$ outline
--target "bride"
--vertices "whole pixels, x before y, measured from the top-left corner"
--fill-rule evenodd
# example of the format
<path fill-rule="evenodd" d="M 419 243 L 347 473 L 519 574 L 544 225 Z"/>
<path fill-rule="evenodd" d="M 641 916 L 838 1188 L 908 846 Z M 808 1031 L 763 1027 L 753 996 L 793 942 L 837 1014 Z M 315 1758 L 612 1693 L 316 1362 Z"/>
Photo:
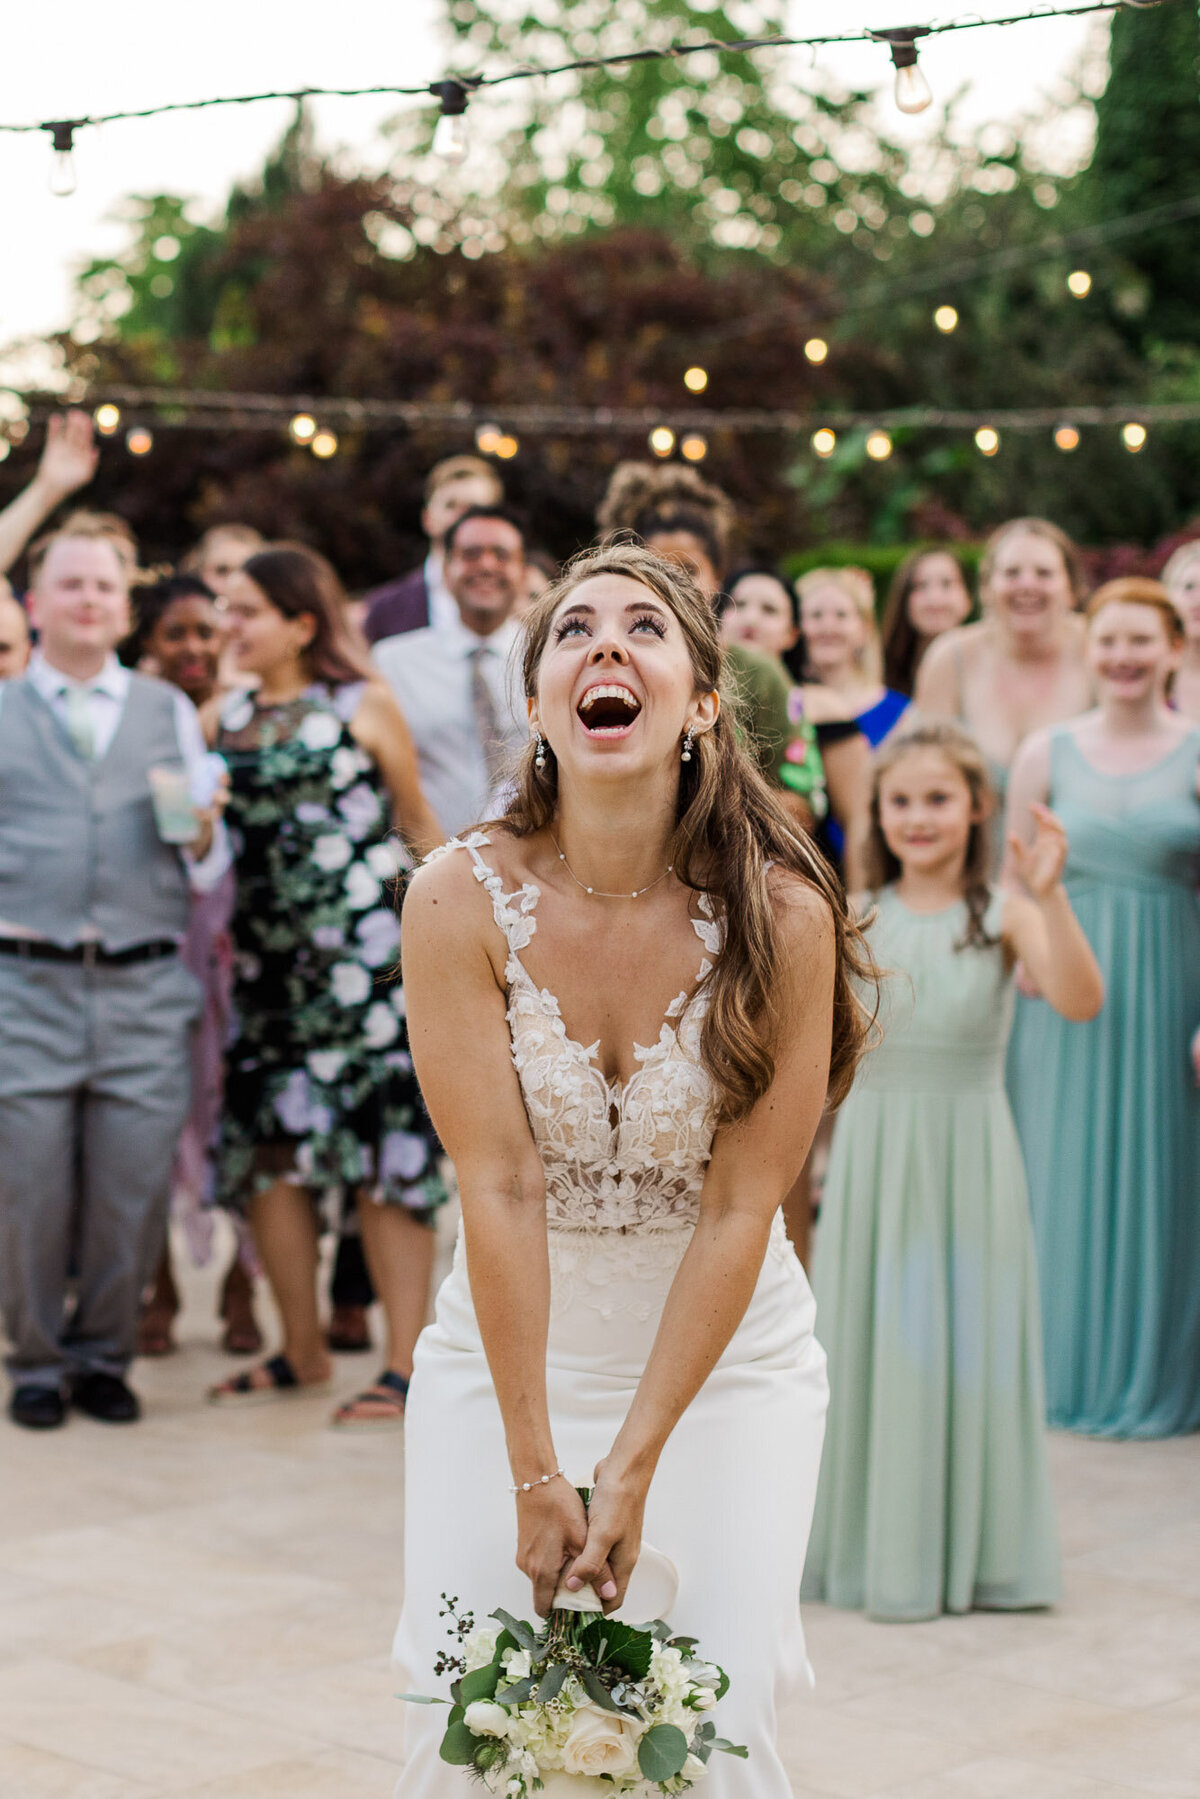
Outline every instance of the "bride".
<path fill-rule="evenodd" d="M 868 1027 L 848 977 L 870 978 L 869 961 L 833 881 L 753 768 L 720 695 L 721 652 L 712 607 L 689 575 L 642 548 L 624 545 L 584 554 L 536 604 L 527 621 L 524 678 L 533 737 L 507 817 L 432 856 L 409 887 L 403 916 L 403 969 L 411 1044 L 422 1089 L 460 1184 L 463 1226 L 452 1269 L 417 1349 L 406 1428 L 406 1598 L 394 1651 L 408 1683 L 428 1693 L 438 1655 L 459 1647 L 441 1612 L 448 1595 L 481 1626 L 494 1606 L 545 1615 L 559 1585 L 593 1587 L 610 1613 L 622 1605 L 644 1534 L 675 1566 L 679 1584 L 670 1622 L 724 1665 L 733 1683 L 717 1714 L 721 1734 L 749 1747 L 749 1761 L 714 1756 L 704 1790 L 714 1799 L 785 1799 L 791 1789 L 775 1744 L 777 1704 L 808 1671 L 797 1601 L 822 1447 L 827 1386 L 810 1289 L 784 1234 L 778 1208 L 805 1158 L 827 1095 L 846 1088 Z M 446 1713 L 422 1706 L 411 1711 L 403 1799 L 458 1799 L 467 1777 L 437 1758 Z M 574 1489 L 596 1482 L 587 1512 Z"/>

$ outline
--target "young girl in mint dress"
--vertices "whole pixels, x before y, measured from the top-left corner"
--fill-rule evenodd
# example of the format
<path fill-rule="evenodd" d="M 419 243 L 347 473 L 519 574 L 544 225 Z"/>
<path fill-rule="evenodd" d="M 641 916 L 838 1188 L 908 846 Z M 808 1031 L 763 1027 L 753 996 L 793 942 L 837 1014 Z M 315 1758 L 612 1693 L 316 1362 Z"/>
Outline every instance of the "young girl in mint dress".
<path fill-rule="evenodd" d="M 1046 1005 L 1022 1004 L 1009 1059 L 1009 1086 L 1027 1164 L 1041 1283 L 1050 1423 L 1100 1437 L 1161 1437 L 1200 1429 L 1200 900 L 1199 728 L 1167 704 L 1166 685 L 1183 652 L 1183 625 L 1165 590 L 1153 581 L 1124 578 L 1101 587 L 1088 606 L 1088 659 L 1100 701 L 1094 712 L 1029 738 L 1014 763 L 1010 787 L 1010 826 L 1024 838 L 1040 801 L 1051 803 L 1071 836 L 1065 884 L 1103 970 L 1109 997 L 1100 1016 L 1083 1030 L 1065 1030 Z"/>
<path fill-rule="evenodd" d="M 883 1619 L 913 1620 L 980 1607 L 1048 1606 L 1059 1594 L 1059 1564 L 1045 1447 L 1040 1321 L 1024 1172 L 1004 1086 L 1005 1050 L 1012 1017 L 1014 966 L 1021 958 L 1064 1018 L 1091 1018 L 1103 1002 L 1101 975 L 1060 883 L 1067 847 L 1062 825 L 1039 807 L 1033 841 L 1015 850 L 1029 896 L 1007 897 L 987 883 L 989 792 L 985 763 L 973 740 L 951 723 L 907 729 L 884 748 L 877 761 L 872 808 L 873 909 L 864 928 L 886 980 L 881 1012 L 882 1040 L 865 1061 L 836 1121 L 812 1279 L 829 1363 L 831 1406 L 803 1593 Z"/>

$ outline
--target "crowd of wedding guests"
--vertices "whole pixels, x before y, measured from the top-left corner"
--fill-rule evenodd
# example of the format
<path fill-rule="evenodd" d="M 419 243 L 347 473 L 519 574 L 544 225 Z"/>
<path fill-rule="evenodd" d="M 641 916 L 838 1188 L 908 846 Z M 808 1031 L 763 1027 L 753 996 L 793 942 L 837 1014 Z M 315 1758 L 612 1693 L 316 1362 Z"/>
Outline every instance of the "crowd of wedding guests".
<path fill-rule="evenodd" d="M 1077 549 L 1049 520 L 1016 518 L 991 533 L 973 587 L 952 549 L 920 550 L 900 567 L 881 606 L 865 570 L 818 567 L 794 583 L 778 568 L 737 562 L 735 511 L 723 492 L 682 464 L 621 463 L 598 506 L 597 532 L 630 535 L 697 578 L 716 610 L 747 747 L 797 825 L 840 870 L 883 974 L 876 1046 L 787 1200 L 785 1219 L 815 1285 L 834 1398 L 806 1584 L 813 1595 L 889 1618 L 1053 1602 L 1059 1582 L 1043 1425 L 1126 1438 L 1200 1429 L 1200 538 L 1175 551 L 1158 579 L 1118 579 L 1089 594 Z M 427 851 L 495 812 L 528 729 L 515 669 L 524 613 L 555 568 L 532 547 L 491 463 L 459 454 L 430 471 L 421 518 L 430 548 L 422 566 L 354 600 L 318 551 L 229 522 L 210 529 L 173 572 L 143 577 L 135 537 L 119 517 L 66 508 L 96 469 L 90 419 L 76 412 L 51 422 L 36 479 L 0 516 L 0 566 L 23 577 L 19 600 L 0 578 L 0 1283 L 14 1422 L 50 1429 L 74 1408 L 111 1423 L 138 1417 L 131 1361 L 170 1352 L 179 1301 L 172 1256 L 210 1257 L 219 1209 L 235 1224 L 219 1296 L 225 1350 L 254 1359 L 208 1395 L 233 1407 L 329 1381 L 332 1351 L 370 1350 L 369 1308 L 378 1301 L 384 1332 L 379 1376 L 334 1414 L 337 1426 L 377 1430 L 402 1421 L 415 1341 L 426 1314 L 446 1169 L 413 1076 L 397 969 L 404 872 Z M 256 1294 L 266 1282 L 283 1334 L 268 1357 Z M 323 1233 L 337 1241 L 329 1302 L 318 1291 Z"/>

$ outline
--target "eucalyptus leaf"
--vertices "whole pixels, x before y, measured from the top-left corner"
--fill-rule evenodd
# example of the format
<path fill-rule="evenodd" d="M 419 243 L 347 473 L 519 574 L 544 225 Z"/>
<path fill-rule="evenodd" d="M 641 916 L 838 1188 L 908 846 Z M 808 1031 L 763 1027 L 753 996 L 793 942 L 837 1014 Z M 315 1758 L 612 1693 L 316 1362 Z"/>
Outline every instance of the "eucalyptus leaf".
<path fill-rule="evenodd" d="M 618 1714 L 620 1709 L 616 1704 L 596 1673 L 591 1669 L 584 1669 L 580 1675 L 581 1683 L 590 1698 L 603 1709 Z"/>
<path fill-rule="evenodd" d="M 394 1696 L 401 1701 L 423 1705 L 436 1705 L 447 1703 L 444 1699 L 411 1693 L 401 1693 Z"/>
<path fill-rule="evenodd" d="M 538 1703 L 544 1704 L 557 1697 L 569 1675 L 570 1669 L 566 1664 L 552 1664 L 546 1671 L 541 1680 L 537 1690 Z"/>
<path fill-rule="evenodd" d="M 723 1738 L 716 1738 L 711 1746 L 713 1749 L 745 1759 L 749 1758 L 748 1747 L 735 1745 Z"/>
<path fill-rule="evenodd" d="M 533 1653 L 537 1648 L 537 1638 L 529 1626 L 516 1619 L 501 1608 L 497 1608 L 490 1616 L 500 1622 L 512 1636 L 519 1647 Z"/>
<path fill-rule="evenodd" d="M 499 1690 L 495 1694 L 496 1702 L 503 1706 L 518 1705 L 528 1699 L 532 1694 L 537 1683 L 532 1675 Z"/>
<path fill-rule="evenodd" d="M 458 1701 L 464 1708 L 477 1700 L 493 1698 L 502 1672 L 499 1662 L 493 1662 L 484 1667 L 476 1669 L 464 1676 L 458 1683 Z"/>
<path fill-rule="evenodd" d="M 682 1730 L 673 1725 L 661 1724 L 654 1726 L 643 1735 L 638 1745 L 638 1761 L 641 1772 L 651 1783 L 662 1783 L 673 1778 L 682 1771 L 689 1752 L 687 1739 Z"/>
<path fill-rule="evenodd" d="M 474 1735 L 463 1722 L 449 1725 L 440 1748 L 440 1758 L 452 1766 L 472 1766 L 478 1749 L 485 1740 Z"/>

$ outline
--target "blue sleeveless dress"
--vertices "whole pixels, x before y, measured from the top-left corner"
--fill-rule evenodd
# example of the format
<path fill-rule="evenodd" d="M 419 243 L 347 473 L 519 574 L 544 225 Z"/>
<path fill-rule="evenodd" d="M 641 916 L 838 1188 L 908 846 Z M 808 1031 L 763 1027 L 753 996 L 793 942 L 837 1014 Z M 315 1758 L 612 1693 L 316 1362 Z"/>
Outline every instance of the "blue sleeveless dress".
<path fill-rule="evenodd" d="M 1104 1009 L 1090 1024 L 1067 1023 L 1040 1000 L 1022 1000 L 1009 1052 L 1009 1086 L 1027 1168 L 1041 1285 L 1048 1408 L 1051 1424 L 1083 1433 L 1115 1437 L 1159 1437 L 1200 1429 L 1200 1099 L 1190 1063 L 1190 1041 L 1200 1021 L 1200 801 L 1195 794 L 1200 731 L 1194 731 L 1170 754 L 1145 772 L 1119 778 L 1098 772 L 1086 761 L 1068 728 L 1051 734 L 1051 805 L 1066 827 L 1070 847 L 1064 884 L 1107 983 Z"/>

